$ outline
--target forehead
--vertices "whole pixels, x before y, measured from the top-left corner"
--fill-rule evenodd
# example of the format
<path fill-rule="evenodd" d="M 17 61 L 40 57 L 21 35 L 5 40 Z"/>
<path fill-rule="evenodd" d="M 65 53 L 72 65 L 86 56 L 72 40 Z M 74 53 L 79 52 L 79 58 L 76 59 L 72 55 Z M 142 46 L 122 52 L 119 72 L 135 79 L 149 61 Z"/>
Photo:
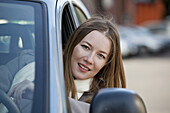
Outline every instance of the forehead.
<path fill-rule="evenodd" d="M 96 30 L 94 30 L 92 31 L 85 36 L 82 40 L 82 41 L 86 41 L 84 40 L 92 42 L 90 41 L 94 42 L 93 41 L 97 42 L 98 40 L 101 41 L 108 41 L 109 43 L 110 39 L 109 38 L 105 36 L 105 34 L 100 32 Z"/>
<path fill-rule="evenodd" d="M 87 42 L 93 46 L 98 49 L 103 50 L 107 52 L 109 52 L 111 48 L 111 40 L 107 37 L 103 34 L 105 33 L 102 33 L 96 30 L 95 30 L 91 32 L 84 37 L 81 42 Z"/>

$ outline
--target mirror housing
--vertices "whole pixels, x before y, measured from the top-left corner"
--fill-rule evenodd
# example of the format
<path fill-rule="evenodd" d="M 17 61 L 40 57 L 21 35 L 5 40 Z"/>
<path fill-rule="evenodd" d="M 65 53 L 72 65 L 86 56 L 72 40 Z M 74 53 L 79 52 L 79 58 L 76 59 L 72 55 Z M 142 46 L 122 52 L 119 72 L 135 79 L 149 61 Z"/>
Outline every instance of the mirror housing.
<path fill-rule="evenodd" d="M 147 113 L 147 111 L 144 103 L 141 97 L 136 93 L 134 91 L 122 88 L 105 88 L 100 90 L 99 90 L 97 94 L 93 97 L 90 108 L 90 113 Z"/>

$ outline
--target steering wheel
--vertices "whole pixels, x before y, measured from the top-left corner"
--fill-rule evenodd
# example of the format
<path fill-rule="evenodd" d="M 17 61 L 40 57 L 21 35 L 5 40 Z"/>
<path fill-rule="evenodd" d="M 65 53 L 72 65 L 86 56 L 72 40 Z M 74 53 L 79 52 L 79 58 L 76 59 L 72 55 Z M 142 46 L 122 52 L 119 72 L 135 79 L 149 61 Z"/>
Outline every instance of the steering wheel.
<path fill-rule="evenodd" d="M 8 108 L 8 113 L 20 113 L 20 111 L 16 104 L 11 100 L 13 99 L 10 99 L 10 98 L 5 92 L 0 89 L 0 103 L 1 103 L 6 106 L 7 110 Z"/>

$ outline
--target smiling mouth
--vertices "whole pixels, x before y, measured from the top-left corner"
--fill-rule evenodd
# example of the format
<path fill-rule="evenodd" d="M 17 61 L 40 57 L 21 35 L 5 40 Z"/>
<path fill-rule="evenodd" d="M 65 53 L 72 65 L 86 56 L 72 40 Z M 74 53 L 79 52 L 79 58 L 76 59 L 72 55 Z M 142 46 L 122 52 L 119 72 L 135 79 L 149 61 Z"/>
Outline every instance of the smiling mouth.
<path fill-rule="evenodd" d="M 90 69 L 79 63 L 77 64 L 83 69 L 87 71 L 90 71 Z"/>

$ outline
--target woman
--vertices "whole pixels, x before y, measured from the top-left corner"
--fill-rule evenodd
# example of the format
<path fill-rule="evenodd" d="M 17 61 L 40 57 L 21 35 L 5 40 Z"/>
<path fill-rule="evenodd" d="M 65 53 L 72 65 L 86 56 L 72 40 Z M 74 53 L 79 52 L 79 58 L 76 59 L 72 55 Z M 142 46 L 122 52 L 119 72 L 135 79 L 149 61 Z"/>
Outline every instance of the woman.
<path fill-rule="evenodd" d="M 125 88 L 126 86 L 125 76 L 123 66 L 120 48 L 119 36 L 115 27 L 110 21 L 101 17 L 93 17 L 78 27 L 75 31 L 71 36 L 68 41 L 65 48 L 63 58 L 64 56 L 64 72 L 67 95 L 73 98 L 74 99 L 90 103 L 93 96 L 98 90 L 102 88 L 115 87 L 120 87 Z M 29 89 L 29 87 L 21 88 L 18 86 L 26 86 L 22 83 L 18 84 L 14 87 L 12 89 L 9 95 L 15 94 L 14 100 L 18 101 L 19 104 L 21 97 L 23 90 L 28 89 Z"/>
<path fill-rule="evenodd" d="M 112 23 L 112 22 L 104 18 L 100 17 L 93 17 L 78 27 L 71 36 L 68 41 L 65 48 L 63 57 L 64 61 L 65 82 L 67 93 L 69 96 L 75 99 L 90 103 L 93 96 L 99 89 L 103 88 L 116 87 L 120 87 L 125 88 L 126 86 L 125 76 L 124 71 L 121 54 L 119 36 L 116 28 Z"/>

